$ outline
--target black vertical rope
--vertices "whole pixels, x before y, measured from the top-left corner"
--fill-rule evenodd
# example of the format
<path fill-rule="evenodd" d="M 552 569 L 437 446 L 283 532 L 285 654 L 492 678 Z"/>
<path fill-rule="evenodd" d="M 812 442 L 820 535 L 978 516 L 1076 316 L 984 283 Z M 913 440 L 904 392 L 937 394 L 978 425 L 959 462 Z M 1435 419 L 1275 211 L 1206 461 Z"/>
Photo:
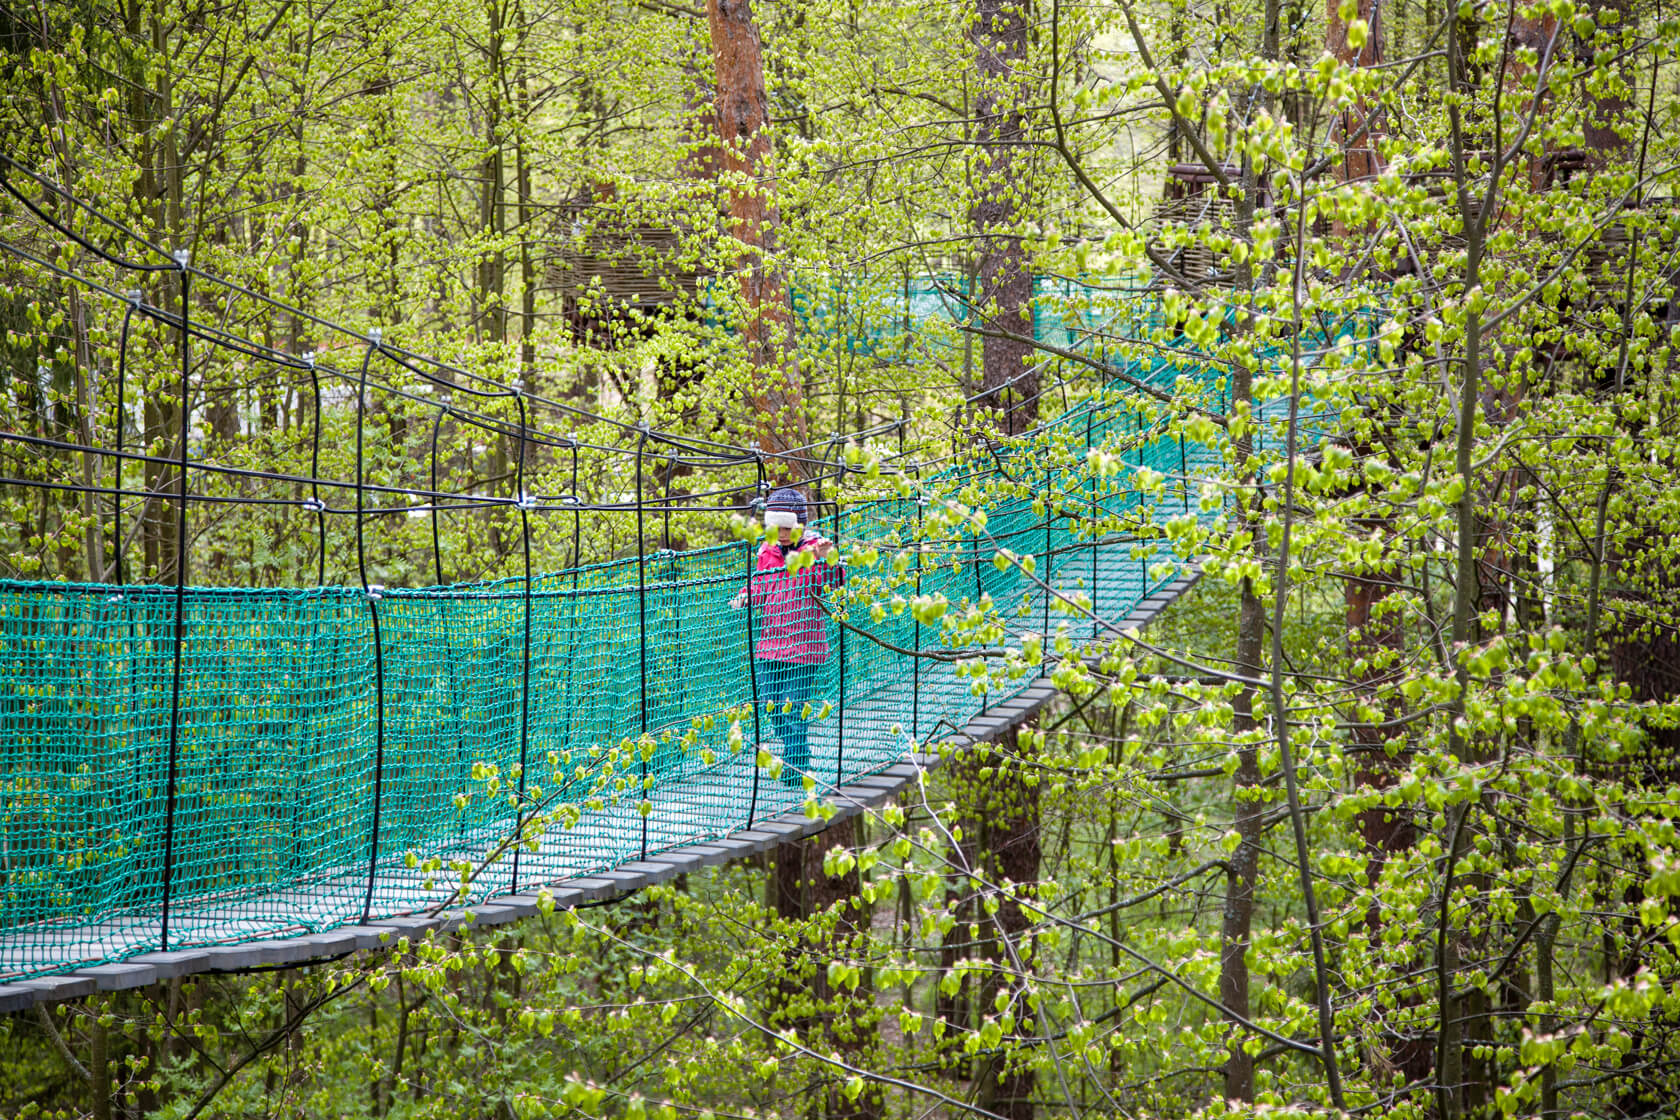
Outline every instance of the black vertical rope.
<path fill-rule="evenodd" d="M 576 639 L 580 607 L 579 584 L 581 529 L 581 500 L 579 496 L 579 444 L 574 438 L 571 442 L 572 462 L 570 501 L 574 511 L 571 562 L 571 597 L 567 607 L 567 656 L 565 661 L 564 680 L 567 720 L 565 744 L 569 749 L 573 736 L 576 707 L 573 686 L 576 657 Z"/>
<path fill-rule="evenodd" d="M 746 614 L 746 648 L 751 689 L 753 717 L 753 742 L 750 755 L 753 776 L 751 798 L 746 826 L 750 827 L 756 815 L 756 806 L 759 794 L 760 768 L 757 761 L 759 745 L 762 740 L 762 716 L 756 669 L 754 638 L 753 582 L 756 576 L 756 550 L 750 536 L 745 547 L 747 578 Z M 766 474 L 762 455 L 757 455 L 759 495 L 762 499 L 767 487 Z"/>
<path fill-rule="evenodd" d="M 139 289 L 127 292 L 128 302 L 121 325 L 116 396 L 116 453 L 114 469 L 115 477 L 113 498 L 114 552 L 114 583 L 119 586 L 125 584 L 122 503 L 122 481 L 125 426 L 126 360 L 132 315 L 139 309 L 143 294 Z"/>
<path fill-rule="evenodd" d="M 981 543 L 980 534 L 977 530 L 972 539 L 972 559 L 974 570 L 974 607 L 979 610 L 983 595 L 983 580 L 981 566 Z"/>
<path fill-rule="evenodd" d="M 1098 492 L 1099 481 L 1094 473 L 1090 479 L 1091 492 L 1089 514 L 1091 518 L 1090 547 L 1089 558 L 1091 610 L 1092 614 L 1093 636 L 1096 637 L 1097 599 L 1097 550 L 1099 533 L 1098 516 L 1101 508 Z M 1094 406 L 1086 411 L 1086 449 L 1090 450 L 1094 444 L 1093 428 Z"/>
<path fill-rule="evenodd" d="M 445 583 L 441 558 L 438 468 L 438 452 L 441 424 L 447 409 L 441 404 L 434 419 L 430 445 L 430 470 L 431 506 L 430 515 L 433 550 L 435 584 L 440 587 Z"/>
<path fill-rule="evenodd" d="M 121 328 L 116 395 L 116 445 L 117 455 L 114 468 L 113 521 L 114 583 L 120 587 L 125 583 L 122 490 L 126 384 L 126 361 L 131 317 L 140 307 L 144 292 L 133 290 L 127 293 L 128 305 Z M 128 611 L 128 646 L 126 651 L 129 664 L 128 680 L 130 711 L 138 711 L 139 643 L 137 612 Z M 142 750 L 136 750 L 133 759 L 134 790 L 143 790 L 149 783 L 142 779 Z M 128 741 L 132 744 L 137 738 L 131 729 Z"/>
<path fill-rule="evenodd" d="M 299 745 L 299 765 L 295 789 L 289 798 L 289 817 L 292 831 L 287 873 L 294 875 L 304 875 L 309 869 L 305 866 L 306 818 L 313 794 L 310 762 L 316 753 L 310 749 L 309 734 L 313 706 L 308 703 L 308 685 L 303 685 L 297 691 L 293 704 L 292 720 Z M 324 611 L 317 609 L 312 611 L 307 648 L 312 651 L 318 648 Z"/>
<path fill-rule="evenodd" d="M 1183 512 L 1189 513 L 1188 492 L 1188 473 L 1185 440 L 1182 430 L 1178 436 L 1181 467 L 1181 479 L 1180 483 L 1183 508 Z"/>
<path fill-rule="evenodd" d="M 371 622 L 375 661 L 375 714 L 376 744 L 373 800 L 369 844 L 367 880 L 362 917 L 363 922 L 369 921 L 375 881 L 382 805 L 385 726 L 383 701 L 384 670 L 380 619 L 377 604 L 384 588 L 368 582 L 365 551 L 364 501 L 365 494 L 364 430 L 369 367 L 373 354 L 380 349 L 382 333 L 376 329 L 369 331 L 369 345 L 363 361 L 357 399 L 357 425 L 355 446 L 356 522 L 355 530 L 358 571 Z"/>
<path fill-rule="evenodd" d="M 671 536 L 671 491 L 676 465 L 676 457 L 673 453 L 668 459 L 668 464 L 663 486 L 664 498 L 663 538 L 663 548 L 668 551 L 672 549 Z"/>
<path fill-rule="evenodd" d="M 579 485 L 579 444 L 574 438 L 571 442 L 572 460 L 571 489 L 574 511 L 574 521 L 572 541 L 572 579 L 574 593 L 578 585 L 578 570 L 581 564 L 580 552 L 581 536 L 581 500 L 578 495 Z"/>
<path fill-rule="evenodd" d="M 313 424 L 311 458 L 311 497 L 305 504 L 306 508 L 311 508 L 316 512 L 318 544 L 317 587 L 325 585 L 325 551 L 327 530 L 324 504 L 320 498 L 319 487 L 319 457 L 322 423 L 322 405 L 319 378 L 314 351 L 304 353 L 303 358 L 308 368 L 312 385 L 313 403 Z M 358 444 L 361 439 L 358 431 Z"/>
<path fill-rule="evenodd" d="M 1041 577 L 1044 586 L 1043 591 L 1042 623 L 1041 678 L 1048 675 L 1048 652 L 1050 643 L 1048 623 L 1051 577 L 1051 526 L 1053 518 L 1051 487 L 1052 472 L 1047 465 L 1045 472 L 1044 499 L 1045 507 L 1044 530 L 1043 573 Z"/>
<path fill-rule="evenodd" d="M 176 557 L 170 722 L 167 758 L 165 825 L 160 920 L 160 951 L 168 951 L 178 785 L 178 756 L 180 729 L 181 665 L 184 640 L 184 598 L 187 570 L 187 482 L 190 405 L 189 388 L 190 362 L 190 279 L 188 250 L 176 250 L 173 255 L 180 272 L 181 290 L 180 386 L 179 393 L 180 417 L 176 531 Z"/>
<path fill-rule="evenodd" d="M 668 548 L 662 551 L 667 565 L 664 618 L 668 620 L 672 638 L 669 646 L 673 652 L 667 664 L 667 678 L 675 694 L 672 702 L 678 712 L 686 708 L 688 698 L 687 685 L 687 674 L 683 671 L 682 656 L 683 647 L 680 578 L 677 553 Z M 677 600 L 675 608 L 670 604 L 673 597 Z"/>
<path fill-rule="evenodd" d="M 824 477 L 828 472 L 828 456 L 833 451 L 834 441 L 832 438 L 829 445 L 819 457 L 815 468 L 814 503 L 818 518 L 820 519 L 824 494 Z"/>
<path fill-rule="evenodd" d="M 515 840 L 511 871 L 511 893 L 517 893 L 519 882 L 519 854 L 522 847 L 528 760 L 529 722 L 532 579 L 529 515 L 533 502 L 526 491 L 525 474 L 527 433 L 527 409 L 522 392 L 516 390 L 514 398 L 519 410 L 519 440 L 516 470 L 517 505 L 520 516 L 524 579 L 522 600 L 523 616 L 523 643 L 521 663 L 520 724 L 520 752 Z"/>
<path fill-rule="evenodd" d="M 645 421 L 640 427 L 636 458 L 637 558 L 638 588 L 638 630 L 640 685 L 640 738 L 636 746 L 640 778 L 638 809 L 648 797 L 645 741 L 649 727 L 646 615 L 645 504 L 643 469 L 645 450 L 649 434 Z M 648 812 L 641 812 L 641 858 L 646 859 L 648 852 Z"/>
<path fill-rule="evenodd" d="M 1143 425 L 1141 414 L 1133 412 L 1133 426 L 1134 438 L 1138 446 L 1138 466 L 1141 470 L 1146 464 L 1144 442 L 1142 438 Z M 1149 594 L 1148 559 L 1140 551 L 1139 559 L 1140 575 L 1140 601 Z M 1139 508 L 1142 508 L 1144 500 L 1140 492 L 1138 500 Z"/>
<path fill-rule="evenodd" d="M 843 769 L 847 683 L 847 628 L 841 625 L 838 632 L 839 656 L 838 679 L 838 719 L 836 745 L 836 769 L 835 786 L 842 784 L 844 773 Z M 841 484 L 844 478 L 844 471 L 837 471 L 835 480 L 834 525 L 834 551 L 837 564 L 843 560 L 840 554 L 843 517 L 840 507 Z"/>
<path fill-rule="evenodd" d="M 913 313 L 909 270 L 907 261 L 904 273 L 903 294 L 903 307 L 902 330 L 904 337 L 908 340 L 912 327 L 912 313 Z"/>
<path fill-rule="evenodd" d="M 438 453 L 441 423 L 448 410 L 446 404 L 440 404 L 434 419 L 430 448 L 431 526 L 434 568 L 434 586 L 441 587 L 445 584 L 441 554 L 438 467 Z M 445 663 L 449 680 L 450 711 L 455 725 L 457 748 L 457 766 L 463 773 L 466 769 L 466 754 L 455 662 L 444 600 L 441 596 L 433 599 L 445 648 Z M 457 836 L 464 839 L 466 814 L 457 813 Z"/>
<path fill-rule="evenodd" d="M 918 599 L 922 592 L 923 542 L 924 529 L 923 520 L 924 495 L 921 490 L 920 465 L 915 463 L 912 468 L 916 477 L 916 529 L 915 536 L 916 562 L 915 594 Z M 914 644 L 913 671 L 912 739 L 919 747 L 919 711 L 921 664 L 921 624 L 912 611 Z"/>

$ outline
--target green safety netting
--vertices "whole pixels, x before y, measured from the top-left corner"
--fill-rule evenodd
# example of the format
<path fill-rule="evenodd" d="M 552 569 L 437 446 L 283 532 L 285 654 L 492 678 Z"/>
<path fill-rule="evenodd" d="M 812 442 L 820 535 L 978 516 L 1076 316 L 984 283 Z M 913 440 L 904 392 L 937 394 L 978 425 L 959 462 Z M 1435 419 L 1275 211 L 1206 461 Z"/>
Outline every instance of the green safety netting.
<path fill-rule="evenodd" d="M 912 337 L 922 346 L 941 348 L 962 345 L 961 325 L 978 318 L 969 305 L 968 279 L 960 274 L 853 274 L 799 273 L 790 282 L 790 299 L 802 337 L 832 340 L 853 353 L 892 357 Z M 1084 278 L 1038 275 L 1033 278 L 1032 339 L 1043 344 L 1100 351 L 1091 345 L 1094 332 L 1114 338 L 1135 337 L 1164 324 L 1158 300 L 1139 297 L 1150 283 L 1146 277 Z M 729 327 L 722 293 L 707 288 L 701 296 L 716 326 Z"/>
<path fill-rule="evenodd" d="M 739 829 L 804 803 L 807 792 L 775 778 L 789 715 L 764 711 L 780 688 L 750 651 L 764 613 L 735 606 L 752 573 L 753 549 L 745 542 L 680 553 L 664 552 L 523 580 L 401 590 L 188 588 L 169 812 L 175 588 L 0 581 L 0 978 L 44 974 L 159 949 L 284 937 L 440 904 L 460 885 L 453 863 L 474 867 L 466 900 L 525 889 Z M 824 594 L 856 630 L 820 619 L 830 654 L 811 672 L 807 771 L 825 787 L 886 767 L 1029 683 L 1025 675 L 983 695 L 952 664 L 912 656 L 942 643 L 941 625 L 917 623 L 904 601 L 940 592 L 957 608 L 989 595 L 1017 635 L 1062 633 L 1076 643 L 1095 634 L 1090 616 L 1062 613 L 1019 569 L 990 563 L 999 547 L 1029 557 L 1058 594 L 1087 597 L 1098 620 L 1119 620 L 1187 562 L 1156 532 L 1094 538 L 1081 511 L 1206 516 L 1195 481 L 1217 467 L 1219 452 L 1160 433 L 1134 412 L 1137 395 L 1116 388 L 1092 398 L 1018 445 L 923 481 L 925 500 L 1001 474 L 1029 494 L 989 500 L 986 536 L 927 534 L 924 500 L 898 498 L 852 503 L 819 527 L 843 547 L 867 541 L 890 559 Z M 1118 439 L 1125 469 L 1102 482 L 1047 468 L 1051 444 L 1074 452 Z M 1131 366 L 1129 375 L 1165 388 L 1219 394 L 1218 374 L 1159 356 Z M 1130 482 L 1143 467 L 1175 480 L 1145 508 Z M 520 822 L 539 812 L 560 814 L 532 845 L 508 845 Z M 899 586 L 878 585 L 895 563 L 906 566 Z M 1066 496 L 1046 509 L 1033 499 L 1049 490 Z"/>

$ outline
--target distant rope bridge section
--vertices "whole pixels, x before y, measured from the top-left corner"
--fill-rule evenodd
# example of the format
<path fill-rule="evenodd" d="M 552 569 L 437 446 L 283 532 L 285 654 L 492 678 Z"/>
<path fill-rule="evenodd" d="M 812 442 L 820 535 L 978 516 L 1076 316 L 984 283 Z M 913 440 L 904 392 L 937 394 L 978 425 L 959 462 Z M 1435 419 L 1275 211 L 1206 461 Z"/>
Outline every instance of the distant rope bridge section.
<path fill-rule="evenodd" d="M 317 959 L 478 911 L 488 920 L 534 913 L 536 890 L 573 905 L 825 827 L 802 812 L 816 796 L 848 814 L 917 778 L 931 744 L 960 732 L 981 739 L 1023 719 L 1055 693 L 1054 664 L 1153 616 L 1194 580 L 1194 557 L 1174 555 L 1165 519 L 1215 516 L 1199 485 L 1221 469 L 1222 448 L 1192 441 L 1157 418 L 1163 394 L 1222 411 L 1223 370 L 1184 351 L 1098 359 L 1112 376 L 1023 438 L 966 440 L 935 462 L 903 450 L 863 470 L 835 452 L 861 435 L 903 434 L 903 420 L 794 450 L 818 496 L 812 526 L 836 546 L 830 564 L 768 563 L 756 540 L 673 548 L 672 514 L 744 514 L 769 491 L 761 452 L 629 422 L 393 346 L 376 330 L 354 331 L 199 269 L 185 251 L 166 252 L 1 155 L 3 254 L 44 299 L 107 300 L 104 382 L 73 424 L 0 430 L 0 499 L 49 495 L 84 516 L 110 563 L 90 580 L 0 579 L 0 1009 L 207 969 L 236 970 Z M 450 582 L 442 528 L 453 523 L 510 557 L 512 576 Z M 315 348 L 291 354 L 230 328 L 235 303 L 307 328 Z M 996 621 L 995 645 L 1033 653 L 976 675 L 953 622 L 978 612 Z M 1156 296 L 1096 288 L 1105 339 L 1127 324 L 1161 325 Z M 533 540 L 571 563 L 562 571 L 533 570 Z M 1365 323 L 1344 323 L 1319 338 L 1364 337 Z M 102 281 L 67 263 L 74 255 L 97 261 Z M 282 409 L 291 437 L 264 442 Z M 267 402 L 243 419 L 234 398 Z M 114 440 L 94 439 L 93 408 Z"/>

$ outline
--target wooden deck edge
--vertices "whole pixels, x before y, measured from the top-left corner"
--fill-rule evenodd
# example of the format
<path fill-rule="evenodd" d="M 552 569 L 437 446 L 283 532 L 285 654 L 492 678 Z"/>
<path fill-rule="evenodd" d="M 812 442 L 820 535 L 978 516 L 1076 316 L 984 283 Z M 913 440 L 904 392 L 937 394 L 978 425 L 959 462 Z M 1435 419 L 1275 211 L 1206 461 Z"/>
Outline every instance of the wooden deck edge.
<path fill-rule="evenodd" d="M 392 948 L 404 937 L 414 940 L 436 932 L 452 932 L 468 925 L 492 926 L 531 917 L 544 908 L 543 892 L 554 910 L 610 902 L 685 873 L 763 852 L 784 842 L 824 831 L 829 825 L 885 803 L 941 765 L 949 752 L 937 749 L 921 752 L 830 791 L 834 814 L 824 821 L 794 809 L 726 836 L 648 854 L 609 869 L 434 914 L 422 912 L 300 936 L 141 954 L 124 960 L 0 984 L 0 1015 L 25 1011 L 34 1005 L 84 997 L 100 991 L 125 990 L 201 973 L 234 973 L 326 963 L 354 953 Z M 1010 698 L 981 710 L 943 743 L 960 746 L 989 741 L 1040 711 L 1059 691 L 1043 677 Z M 1111 629 L 1116 634 L 1145 626 L 1194 584 L 1200 573 L 1191 571 L 1149 595 Z"/>

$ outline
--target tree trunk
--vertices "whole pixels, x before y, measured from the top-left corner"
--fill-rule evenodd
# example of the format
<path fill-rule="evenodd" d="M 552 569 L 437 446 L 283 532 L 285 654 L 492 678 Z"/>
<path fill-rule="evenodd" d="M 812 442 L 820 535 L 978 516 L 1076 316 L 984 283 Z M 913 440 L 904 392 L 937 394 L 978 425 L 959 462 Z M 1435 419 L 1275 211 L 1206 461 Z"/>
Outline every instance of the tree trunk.
<path fill-rule="evenodd" d="M 516 222 L 519 233 L 519 253 L 521 297 L 520 376 L 527 392 L 540 392 L 536 383 L 536 356 L 535 349 L 537 277 L 536 272 L 533 185 L 531 157 L 528 147 L 527 131 L 531 125 L 532 105 L 530 81 L 525 60 L 525 51 L 521 49 L 516 69 L 516 89 L 518 129 L 514 138 L 515 156 Z M 521 48 L 527 34 L 522 6 L 515 4 L 515 21 L 521 29 Z"/>
<path fill-rule="evenodd" d="M 716 113 L 733 235 L 744 246 L 737 266 L 745 317 L 741 333 L 755 377 L 748 401 L 758 418 L 759 447 L 770 457 L 769 468 L 780 480 L 797 481 L 804 473 L 800 465 L 780 454 L 808 442 L 803 390 L 795 355 L 794 325 L 786 279 L 776 259 L 777 210 L 768 127 L 769 117 L 761 42 L 749 0 L 707 0 L 707 12 L 716 80 Z"/>
<path fill-rule="evenodd" d="M 1221 932 L 1220 1002 L 1233 1026 L 1224 1073 L 1226 1098 L 1252 1103 L 1254 1095 L 1254 1062 L 1244 1045 L 1246 1038 L 1236 1020 L 1250 1017 L 1249 974 L 1246 956 L 1250 943 L 1263 823 L 1263 806 L 1257 744 L 1253 739 L 1260 727 L 1254 715 L 1255 687 L 1245 685 L 1233 699 L 1233 731 L 1238 740 L 1238 766 L 1233 776 L 1233 827 L 1239 839 L 1227 862 L 1226 893 Z M 1234 670 L 1249 680 L 1258 679 L 1266 625 L 1264 607 L 1249 578 L 1242 581 Z M 1235 379 L 1237 400 L 1248 394 L 1251 376 L 1241 366 Z"/>
<path fill-rule="evenodd" d="M 843 874 L 830 876 L 824 871 L 825 854 L 835 846 L 850 850 L 858 846 L 857 818 L 847 818 L 818 835 L 781 844 L 776 849 L 772 888 L 777 915 L 798 930 L 832 907 L 840 907 L 833 940 L 827 947 L 832 955 L 854 959 L 859 956 L 870 927 L 870 910 L 861 897 L 861 876 L 855 864 Z M 800 937 L 788 954 L 777 996 L 780 1026 L 795 1028 L 816 1044 L 818 1031 L 822 1042 L 844 1056 L 849 1064 L 861 1065 L 874 1035 L 866 1026 L 864 1011 L 873 1007 L 873 987 L 866 980 L 854 990 L 831 987 L 825 962 L 814 959 L 820 947 Z M 875 1120 L 882 1115 L 883 1099 L 877 1087 L 869 1086 L 852 1101 L 831 1080 L 818 1103 L 813 1101 L 806 1114 L 834 1120 Z M 815 1002 L 815 1014 L 799 1014 L 791 1009 L 806 998 Z"/>
<path fill-rule="evenodd" d="M 1238 766 L 1233 776 L 1232 817 L 1238 841 L 1227 862 L 1226 893 L 1221 932 L 1220 1001 L 1232 1026 L 1224 1072 L 1226 1098 L 1247 1102 L 1254 1100 L 1254 1063 L 1238 1020 L 1250 1017 L 1249 976 L 1246 954 L 1250 944 L 1263 824 L 1263 806 L 1257 742 L 1260 726 L 1254 715 L 1256 686 L 1244 685 L 1233 699 L 1233 733 L 1237 740 Z M 1250 681 L 1258 681 L 1262 671 L 1261 657 L 1266 631 L 1266 611 L 1250 578 L 1241 580 L 1234 672 Z M 1253 533 L 1255 558 L 1264 563 L 1266 535 L 1260 524 L 1259 496 L 1253 495 L 1255 471 L 1252 425 L 1232 441 L 1245 500 L 1242 521 Z M 1260 174 L 1251 155 L 1243 155 L 1236 208 L 1237 236 L 1251 240 L 1260 190 Z M 1252 367 L 1240 362 L 1232 370 L 1231 413 L 1255 416 Z M 1279 0 L 1265 0 L 1261 55 L 1275 59 L 1279 43 Z M 1251 257 L 1235 267 L 1235 291 L 1248 292 L 1255 287 Z M 1269 109 L 1271 100 L 1261 87 L 1250 87 L 1248 97 Z M 1236 330 L 1248 330 L 1247 321 L 1239 319 Z"/>
<path fill-rule="evenodd" d="M 1399 659 L 1403 653 L 1403 621 L 1400 613 L 1384 605 L 1398 588 L 1399 566 L 1385 562 L 1346 577 L 1344 584 L 1345 618 L 1359 710 L 1350 731 L 1354 784 L 1367 789 L 1388 789 L 1406 766 L 1399 755 L 1391 755 L 1386 744 L 1397 732 L 1386 726 L 1401 715 L 1402 706 L 1393 691 L 1399 676 Z M 1356 824 L 1364 846 L 1367 885 L 1374 890 L 1390 858 L 1413 847 L 1417 831 L 1408 811 L 1379 805 L 1359 812 Z M 1386 1038 L 1387 1052 L 1375 1063 L 1400 1071 L 1409 1082 L 1426 1078 L 1433 1062 L 1433 1040 L 1425 1035 L 1402 1036 L 1390 1033 Z M 1375 947 L 1379 942 L 1383 913 L 1374 895 L 1365 917 L 1365 933 Z M 1355 522 L 1362 534 L 1380 534 L 1386 540 L 1393 528 L 1390 517 L 1372 517 Z"/>
<path fill-rule="evenodd" d="M 1012 729 L 997 738 L 995 777 L 987 784 L 979 818 L 984 823 L 980 851 L 986 879 L 1004 891 L 982 939 L 985 955 L 993 964 L 978 1002 L 982 1015 L 992 1015 L 1006 976 L 1014 974 L 1016 964 L 1030 970 L 1031 958 L 1022 948 L 1022 936 L 1033 923 L 1019 898 L 1038 881 L 1042 854 L 1038 786 L 1025 780 L 1031 763 L 1023 754 L 1017 730 Z M 1036 1078 L 1026 1049 L 1012 1051 L 1006 1044 L 995 1057 L 977 1062 L 975 1091 L 982 1107 L 1009 1120 L 1033 1120 Z M 1018 974 L 1007 1000 L 1019 1023 L 1028 1017 L 1029 1005 L 1024 997 L 1031 978 Z M 1048 1029 L 1040 1014 L 1040 1029 Z"/>
<path fill-rule="evenodd" d="M 1030 31 L 1024 7 L 1009 0 L 977 0 L 969 35 L 976 59 L 974 195 L 967 218 L 978 243 L 968 319 L 981 329 L 981 390 L 996 433 L 1007 438 L 1029 431 L 1038 421 L 1039 376 L 1029 372 L 1033 355 L 1033 283 L 1019 229 L 1021 180 L 1027 169 L 1017 157 L 1026 134 L 1017 70 L 1027 56 Z M 1017 944 L 1027 920 L 1013 891 L 1037 882 L 1041 857 L 1037 789 L 1024 780 L 1029 767 L 1017 731 L 1010 729 L 987 755 L 971 755 L 962 766 L 958 821 L 966 835 L 977 838 L 969 860 L 983 881 L 1014 884 L 999 901 L 996 915 L 986 916 L 976 899 L 964 898 L 967 922 L 960 921 L 951 933 L 966 938 L 970 929 L 980 929 L 978 950 L 1007 972 L 1007 942 Z M 1030 1065 L 1014 1062 L 1008 1048 L 974 1063 L 975 1092 L 985 1108 L 1011 1120 L 1032 1120 L 1035 1077 Z M 973 1011 L 959 1003 L 950 1011 L 989 1017 L 1001 983 L 995 970 L 976 994 Z M 979 766 L 997 765 L 990 780 L 980 780 Z M 1025 1006 L 1015 998 L 1017 1022 L 1027 1018 Z"/>
<path fill-rule="evenodd" d="M 479 232 L 492 243 L 478 258 L 476 285 L 481 337 L 497 355 L 507 339 L 508 315 L 506 299 L 506 253 L 502 241 L 506 228 L 505 105 L 501 94 L 507 85 L 505 11 L 500 0 L 486 0 L 488 35 L 485 49 L 488 77 L 485 110 L 484 155 L 480 165 Z M 514 547 L 504 531 L 505 511 L 492 505 L 483 511 L 490 551 L 498 564 Z M 493 482 L 510 477 L 510 437 L 498 434 L 490 439 L 488 477 Z"/>
<path fill-rule="evenodd" d="M 982 383 L 985 404 L 997 414 L 995 425 L 1002 435 L 1018 435 L 1037 422 L 1039 377 L 1029 373 L 1033 352 L 1033 283 L 1019 229 L 1022 167 L 1018 157 L 1026 132 L 1015 72 L 1028 54 L 1029 27 L 1024 6 L 1011 0 L 976 0 L 976 18 L 969 32 L 977 63 L 975 194 L 969 210 L 969 224 L 979 240 L 976 290 L 970 295 L 983 332 Z"/>
<path fill-rule="evenodd" d="M 1376 153 L 1377 132 L 1375 119 L 1380 110 L 1372 111 L 1368 104 L 1362 101 L 1339 113 L 1332 125 L 1331 142 L 1342 146 L 1343 160 L 1337 176 L 1344 181 L 1371 179 L 1381 172 L 1381 162 Z M 1381 0 L 1357 0 L 1356 21 L 1363 21 L 1366 39 L 1357 49 L 1349 43 L 1350 22 L 1340 19 L 1340 0 L 1327 0 L 1326 50 L 1346 66 L 1372 68 L 1382 65 L 1384 58 L 1384 39 Z"/>

